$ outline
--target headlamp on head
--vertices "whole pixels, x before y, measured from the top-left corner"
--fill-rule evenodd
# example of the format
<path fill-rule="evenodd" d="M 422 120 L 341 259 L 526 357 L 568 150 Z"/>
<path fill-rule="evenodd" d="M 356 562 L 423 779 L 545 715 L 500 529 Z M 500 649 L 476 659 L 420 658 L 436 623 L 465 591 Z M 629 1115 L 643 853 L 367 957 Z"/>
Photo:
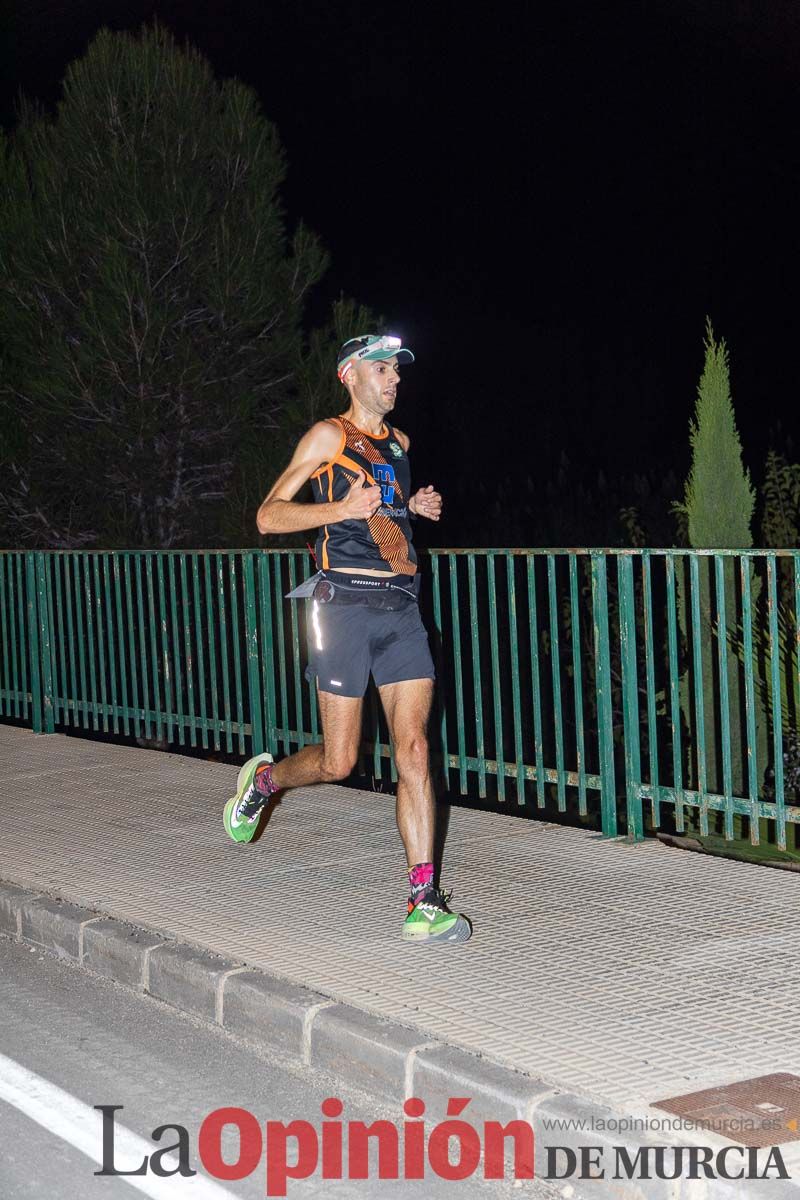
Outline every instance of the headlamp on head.
<path fill-rule="evenodd" d="M 366 361 L 379 361 L 397 356 L 399 362 L 414 362 L 414 355 L 410 350 L 402 348 L 402 339 L 394 335 L 379 335 L 369 334 L 350 339 L 341 346 L 337 360 L 337 372 L 339 379 L 343 382 L 348 372 L 355 363 Z"/>

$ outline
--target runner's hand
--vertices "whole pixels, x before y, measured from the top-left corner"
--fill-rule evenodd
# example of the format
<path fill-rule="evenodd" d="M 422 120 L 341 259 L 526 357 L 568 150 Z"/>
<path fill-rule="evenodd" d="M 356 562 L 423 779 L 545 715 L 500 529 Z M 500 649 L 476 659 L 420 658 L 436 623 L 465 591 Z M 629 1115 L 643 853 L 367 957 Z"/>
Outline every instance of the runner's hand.
<path fill-rule="evenodd" d="M 420 516 L 436 521 L 440 518 L 443 503 L 441 495 L 435 491 L 433 485 L 429 485 L 419 490 L 412 498 L 410 505 L 411 511 Z"/>
<path fill-rule="evenodd" d="M 381 487 L 373 482 L 367 486 L 365 472 L 360 469 L 356 478 L 350 487 L 342 502 L 343 515 L 341 520 L 356 519 L 368 519 L 374 515 L 381 506 L 382 500 Z"/>

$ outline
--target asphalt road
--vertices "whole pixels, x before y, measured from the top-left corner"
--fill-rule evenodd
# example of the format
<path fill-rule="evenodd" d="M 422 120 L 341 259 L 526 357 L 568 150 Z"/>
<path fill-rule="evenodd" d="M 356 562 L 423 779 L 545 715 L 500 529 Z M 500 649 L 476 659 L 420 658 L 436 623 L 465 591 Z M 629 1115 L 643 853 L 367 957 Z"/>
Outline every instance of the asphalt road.
<path fill-rule="evenodd" d="M 232 1106 L 252 1112 L 263 1133 L 265 1121 L 307 1120 L 320 1131 L 322 1101 L 336 1095 L 344 1104 L 341 1121 L 403 1120 L 402 1114 L 378 1107 L 365 1096 L 345 1091 L 329 1078 L 267 1060 L 222 1031 L 204 1026 L 156 1001 L 93 977 L 71 966 L 0 937 L 0 1197 L 4 1200 L 129 1200 L 138 1194 L 161 1200 L 227 1200 L 266 1196 L 265 1157 L 262 1153 L 252 1175 L 240 1181 L 213 1181 L 198 1159 L 198 1133 L 205 1117 L 219 1107 Z M 479 1195 L 487 1200 L 554 1197 L 556 1191 L 538 1182 L 485 1181 L 481 1166 L 472 1177 L 455 1183 L 437 1178 L 428 1164 L 424 1180 L 378 1179 L 377 1156 L 372 1154 L 368 1180 L 322 1180 L 319 1168 L 307 1179 L 288 1179 L 288 1197 L 375 1200 L 460 1200 Z M 188 1162 L 198 1175 L 99 1177 L 94 1174 L 102 1157 L 102 1122 L 95 1105 L 122 1105 L 116 1114 L 115 1166 L 128 1169 L 141 1165 L 144 1154 L 174 1146 L 179 1136 L 170 1128 L 154 1143 L 151 1135 L 156 1126 L 180 1124 L 187 1130 Z M 224 1160 L 236 1162 L 240 1139 L 228 1126 L 221 1145 Z M 166 1170 L 178 1163 L 158 1160 Z M 290 1141 L 289 1164 L 296 1159 Z M 347 1174 L 346 1138 L 343 1171 Z"/>

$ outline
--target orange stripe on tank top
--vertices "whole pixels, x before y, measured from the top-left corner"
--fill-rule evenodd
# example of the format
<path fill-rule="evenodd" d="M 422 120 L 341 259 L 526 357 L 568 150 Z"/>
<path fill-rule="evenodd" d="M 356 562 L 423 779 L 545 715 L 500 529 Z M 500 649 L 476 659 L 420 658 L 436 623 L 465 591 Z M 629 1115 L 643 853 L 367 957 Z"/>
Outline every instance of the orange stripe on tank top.
<path fill-rule="evenodd" d="M 325 533 L 322 546 L 322 565 L 323 569 L 329 569 L 329 561 L 327 547 L 330 534 L 329 526 L 325 524 Z M 333 469 L 331 465 L 327 466 L 328 481 L 328 501 L 332 503 L 333 497 Z"/>
<path fill-rule="evenodd" d="M 410 561 L 408 542 L 403 533 L 392 520 L 377 514 L 368 520 L 368 527 L 381 557 L 399 574 L 414 574 L 416 570 L 416 565 Z"/>

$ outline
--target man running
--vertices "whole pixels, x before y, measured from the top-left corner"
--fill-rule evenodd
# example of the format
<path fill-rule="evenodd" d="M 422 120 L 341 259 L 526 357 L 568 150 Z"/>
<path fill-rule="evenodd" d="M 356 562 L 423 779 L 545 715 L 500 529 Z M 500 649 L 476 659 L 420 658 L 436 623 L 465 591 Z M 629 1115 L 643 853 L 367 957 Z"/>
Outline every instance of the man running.
<path fill-rule="evenodd" d="M 338 376 L 349 394 L 350 406 L 342 416 L 317 422 L 301 439 L 291 461 L 257 511 L 259 532 L 285 534 L 320 527 L 315 550 L 319 574 L 299 593 L 313 596 L 308 629 L 309 665 L 305 676 L 316 679 L 324 740 L 275 763 L 268 753 L 251 758 L 240 771 L 235 795 L 224 807 L 226 833 L 238 843 L 252 840 L 267 799 L 277 790 L 341 780 L 349 776 L 356 764 L 361 735 L 363 699 L 371 672 L 377 686 L 390 731 L 398 776 L 396 816 L 408 863 L 409 901 L 401 936 L 408 941 L 462 942 L 472 935 L 468 918 L 449 911 L 446 897 L 433 881 L 435 802 L 430 772 L 427 727 L 433 696 L 434 667 L 417 603 L 420 582 L 409 517 L 439 519 L 443 501 L 432 485 L 410 493 L 409 437 L 386 420 L 395 405 L 401 365 L 415 360 L 397 337 L 366 335 L 346 341 L 338 353 Z M 311 479 L 314 503 L 295 502 L 295 494 Z"/>

